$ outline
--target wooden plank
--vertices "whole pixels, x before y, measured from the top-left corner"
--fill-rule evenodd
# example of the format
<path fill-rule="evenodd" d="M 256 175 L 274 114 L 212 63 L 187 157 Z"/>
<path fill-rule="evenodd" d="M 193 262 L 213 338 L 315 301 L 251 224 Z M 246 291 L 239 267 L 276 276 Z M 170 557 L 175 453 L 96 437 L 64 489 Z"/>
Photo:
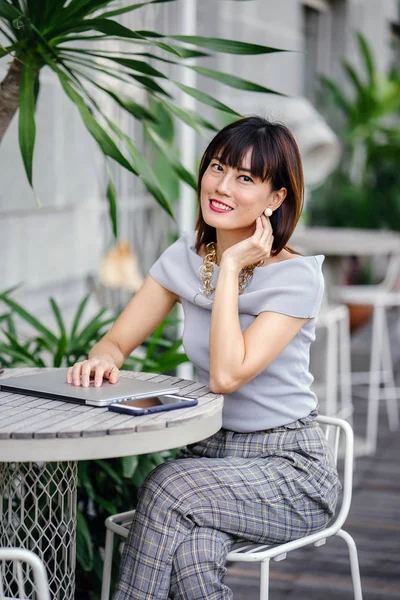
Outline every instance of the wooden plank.
<path fill-rule="evenodd" d="M 35 415 L 30 416 L 19 423 L 14 424 L 12 428 L 11 438 L 16 439 L 25 439 L 32 438 L 36 429 L 46 425 L 48 423 L 64 422 L 66 416 L 59 410 L 57 414 L 51 411 L 44 412 L 46 413 L 41 412 Z"/>
<path fill-rule="evenodd" d="M 13 430 L 13 425 L 21 422 L 24 418 L 24 414 L 23 407 L 21 407 L 21 411 L 16 411 L 14 410 L 10 416 L 4 420 L 2 419 L 0 423 L 0 439 L 10 438 Z M 39 409 L 33 409 L 29 414 L 30 416 L 34 416 L 38 414 L 42 414 L 43 415 L 47 413 Z"/>
<path fill-rule="evenodd" d="M 34 438 L 43 439 L 50 437 L 57 437 L 64 438 L 69 437 L 74 438 L 78 438 L 81 434 L 79 426 L 82 424 L 83 420 L 82 414 L 74 412 L 68 418 L 64 418 L 61 422 L 52 423 L 42 428 L 38 428 L 34 433 Z M 104 409 L 98 409 L 90 407 L 92 411 L 104 411 Z"/>

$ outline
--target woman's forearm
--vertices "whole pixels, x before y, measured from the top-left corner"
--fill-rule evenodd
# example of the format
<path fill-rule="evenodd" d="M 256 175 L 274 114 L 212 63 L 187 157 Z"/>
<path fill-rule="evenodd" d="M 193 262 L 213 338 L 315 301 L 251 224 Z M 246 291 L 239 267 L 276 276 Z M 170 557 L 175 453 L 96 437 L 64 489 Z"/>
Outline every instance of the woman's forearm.
<path fill-rule="evenodd" d="M 115 365 L 119 368 L 121 367 L 125 359 L 124 355 L 116 343 L 107 338 L 107 335 L 96 344 L 92 348 L 89 353 L 89 358 L 97 358 L 106 356 L 112 359 Z"/>
<path fill-rule="evenodd" d="M 214 296 L 210 328 L 210 389 L 216 392 L 226 393 L 235 388 L 235 382 L 238 378 L 245 358 L 245 344 L 239 321 L 238 300 L 238 267 L 232 262 L 222 261 L 219 274 L 218 281 Z"/>

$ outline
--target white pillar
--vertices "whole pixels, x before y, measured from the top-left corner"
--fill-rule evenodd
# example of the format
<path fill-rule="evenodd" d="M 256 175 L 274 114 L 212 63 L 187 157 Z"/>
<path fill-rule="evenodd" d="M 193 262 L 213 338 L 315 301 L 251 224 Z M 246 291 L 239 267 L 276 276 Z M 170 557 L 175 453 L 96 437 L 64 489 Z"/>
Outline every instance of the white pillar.
<path fill-rule="evenodd" d="M 196 201 L 195 194 L 192 188 L 185 183 L 182 182 L 180 186 L 180 199 L 178 215 L 178 223 L 180 235 L 193 231 L 196 215 Z M 181 160 L 183 164 L 188 170 L 193 171 L 195 167 L 196 157 L 196 133 L 192 128 L 181 122 L 179 133 L 179 144 Z M 184 35 L 196 35 L 197 5 L 197 0 L 185 0 L 182 4 L 182 25 L 181 30 Z M 196 87 L 196 72 L 190 69 L 182 69 L 182 75 L 181 82 L 187 86 Z M 191 363 L 186 363 L 178 367 L 178 376 L 184 378 L 193 379 L 194 375 L 193 367 Z M 196 110 L 196 100 L 182 92 L 180 100 L 183 107 L 193 110 Z M 177 335 L 182 336 L 183 330 L 183 311 L 180 304 L 178 315 L 181 321 Z M 188 59 L 187 64 L 194 64 L 194 59 Z"/>

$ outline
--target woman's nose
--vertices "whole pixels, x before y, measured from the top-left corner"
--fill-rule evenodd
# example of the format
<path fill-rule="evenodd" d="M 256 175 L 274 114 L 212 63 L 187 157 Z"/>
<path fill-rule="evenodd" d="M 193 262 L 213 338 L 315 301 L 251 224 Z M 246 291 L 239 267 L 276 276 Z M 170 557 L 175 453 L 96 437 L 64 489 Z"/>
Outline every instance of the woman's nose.
<path fill-rule="evenodd" d="M 218 183 L 216 187 L 216 192 L 220 194 L 227 195 L 229 195 L 231 186 L 229 178 L 226 174 L 218 181 Z"/>

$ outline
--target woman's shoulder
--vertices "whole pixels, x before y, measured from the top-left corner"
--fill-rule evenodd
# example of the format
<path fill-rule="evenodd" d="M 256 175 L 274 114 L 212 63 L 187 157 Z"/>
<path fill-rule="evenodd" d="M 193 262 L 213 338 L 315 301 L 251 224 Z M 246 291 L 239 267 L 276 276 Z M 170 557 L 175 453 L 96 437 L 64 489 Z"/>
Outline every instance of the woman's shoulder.
<path fill-rule="evenodd" d="M 257 269 L 261 275 L 265 275 L 268 280 L 272 277 L 275 279 L 283 278 L 287 279 L 291 277 L 299 277 L 314 276 L 322 274 L 322 267 L 325 257 L 324 255 L 313 255 L 309 256 L 297 255 L 293 255 L 282 259 L 271 262 L 264 266 Z"/>

